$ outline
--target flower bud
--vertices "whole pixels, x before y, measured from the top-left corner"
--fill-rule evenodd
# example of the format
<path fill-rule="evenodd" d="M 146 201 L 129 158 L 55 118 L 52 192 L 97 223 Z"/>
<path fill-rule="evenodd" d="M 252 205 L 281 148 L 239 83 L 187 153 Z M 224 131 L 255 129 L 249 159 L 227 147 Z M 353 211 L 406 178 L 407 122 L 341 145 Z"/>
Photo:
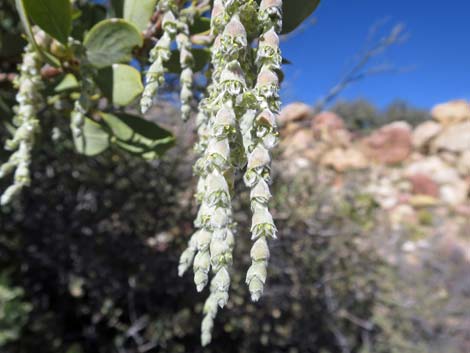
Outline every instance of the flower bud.
<path fill-rule="evenodd" d="M 198 251 L 203 252 L 207 251 L 209 247 L 211 240 L 211 233 L 206 230 L 202 229 L 197 231 L 194 235 L 195 235 L 196 247 Z"/>
<path fill-rule="evenodd" d="M 250 154 L 248 158 L 248 164 L 247 168 L 250 169 L 254 169 L 268 165 L 271 161 L 271 158 L 269 152 L 264 146 L 260 145 L 259 145 L 255 147 L 255 148 Z"/>
<path fill-rule="evenodd" d="M 230 276 L 228 272 L 225 267 L 222 267 L 216 274 L 213 279 L 211 285 L 213 285 L 216 291 L 224 292 L 228 291 L 230 284 Z"/>
<path fill-rule="evenodd" d="M 264 11 L 265 10 L 273 7 L 277 8 L 282 9 L 283 1 L 281 0 L 262 0 L 260 4 L 260 11 Z"/>
<path fill-rule="evenodd" d="M 246 279 L 246 283 L 249 285 L 251 281 L 253 281 L 255 278 L 260 281 L 263 285 L 266 283 L 267 275 L 267 262 L 263 261 L 259 262 L 253 262 L 249 269 L 248 268 Z"/>
<path fill-rule="evenodd" d="M 253 277 L 249 284 L 249 290 L 251 294 L 251 299 L 253 302 L 257 302 L 260 298 L 262 295 L 264 290 L 264 286 L 263 282 L 256 277 Z"/>
<path fill-rule="evenodd" d="M 254 188 L 253 187 L 250 193 L 250 199 L 265 204 L 270 200 L 272 196 L 268 185 L 265 180 L 261 179 L 260 179 Z"/>
<path fill-rule="evenodd" d="M 270 253 L 266 238 L 262 237 L 255 242 L 250 252 L 250 255 L 253 261 L 264 261 L 269 259 Z"/>

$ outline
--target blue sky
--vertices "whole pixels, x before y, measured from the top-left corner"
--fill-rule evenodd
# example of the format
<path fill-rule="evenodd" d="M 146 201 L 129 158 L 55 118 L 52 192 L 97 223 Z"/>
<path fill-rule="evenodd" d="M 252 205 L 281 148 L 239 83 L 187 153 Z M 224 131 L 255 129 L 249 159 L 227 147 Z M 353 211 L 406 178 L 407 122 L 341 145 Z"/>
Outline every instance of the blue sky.
<path fill-rule="evenodd" d="M 396 0 L 392 1 L 374 0 L 323 0 L 315 14 L 316 23 L 295 34 L 282 43 L 284 56 L 294 64 L 286 66 L 286 79 L 282 93 L 285 103 L 298 100 L 313 103 L 333 86 L 350 65 L 355 54 L 363 47 L 371 25 L 386 18 L 389 29 L 394 23 L 403 23 L 409 36 L 405 43 L 393 48 L 381 57 L 380 63 L 386 63 L 409 70 L 402 73 L 386 74 L 369 78 L 348 88 L 341 96 L 342 99 L 367 98 L 381 108 L 395 99 L 404 99 L 418 107 L 428 108 L 439 102 L 457 98 L 470 99 L 470 0 Z"/>

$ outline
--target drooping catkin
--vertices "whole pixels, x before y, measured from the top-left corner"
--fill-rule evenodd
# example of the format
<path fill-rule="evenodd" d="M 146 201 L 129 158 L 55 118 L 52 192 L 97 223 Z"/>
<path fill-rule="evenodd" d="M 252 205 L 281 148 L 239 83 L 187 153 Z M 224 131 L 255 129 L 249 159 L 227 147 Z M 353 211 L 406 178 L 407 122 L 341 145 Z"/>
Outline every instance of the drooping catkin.
<path fill-rule="evenodd" d="M 176 41 L 180 54 L 180 61 L 181 69 L 180 80 L 181 90 L 180 94 L 181 108 L 181 113 L 183 121 L 187 121 L 189 119 L 191 111 L 191 103 L 193 100 L 193 94 L 192 90 L 193 82 L 193 75 L 194 57 L 192 53 L 192 45 L 190 40 L 189 25 L 189 20 L 188 16 L 181 16 L 179 23 L 179 32 L 176 37 Z"/>
<path fill-rule="evenodd" d="M 142 113 L 145 114 L 150 108 L 152 106 L 154 97 L 159 89 L 163 84 L 165 80 L 164 76 L 167 71 L 165 64 L 171 59 L 171 44 L 178 32 L 178 25 L 176 17 L 177 13 L 177 6 L 173 0 L 163 0 L 158 3 L 157 8 L 164 13 L 162 24 L 163 34 L 152 49 L 149 56 L 150 66 L 145 77 L 145 86 L 140 103 Z"/>
<path fill-rule="evenodd" d="M 282 59 L 279 48 L 279 39 L 277 34 L 282 26 L 282 0 L 262 0 L 260 4 L 259 18 L 263 31 L 261 35 L 257 52 L 256 62 L 258 69 L 258 74 L 254 90 L 260 108 L 255 118 L 252 114 L 245 118 L 244 124 L 246 137 L 244 141 L 248 159 L 247 169 L 244 179 L 246 185 L 251 188 L 250 199 L 253 213 L 251 231 L 254 242 L 250 253 L 252 264 L 247 272 L 246 281 L 253 301 L 258 301 L 263 293 L 267 275 L 267 267 L 270 254 L 268 244 L 268 238 L 276 238 L 277 230 L 267 204 L 271 196 L 269 189 L 271 156 L 270 151 L 277 142 L 277 134 L 275 122 L 275 115 L 278 111 L 280 106 L 279 95 L 279 79 L 276 70 L 280 69 Z"/>
<path fill-rule="evenodd" d="M 214 39 L 211 50 L 211 74 L 205 98 L 200 101 L 196 124 L 199 139 L 195 150 L 202 155 L 197 161 L 194 169 L 199 178 L 196 194 L 196 198 L 200 205 L 195 224 L 197 230 L 193 238 L 198 237 L 201 231 L 204 235 L 199 243 L 193 242 L 183 254 L 179 264 L 186 268 L 187 258 L 196 252 L 194 259 L 195 284 L 200 291 L 209 281 L 209 268 L 213 274 L 210 284 L 210 294 L 205 303 L 201 332 L 202 345 L 206 345 L 211 341 L 215 318 L 219 309 L 227 304 L 230 284 L 230 269 L 234 244 L 234 229 L 231 201 L 236 173 L 246 168 L 243 178 L 245 185 L 250 188 L 252 216 L 251 237 L 254 243 L 250 252 L 252 263 L 247 273 L 246 280 L 253 301 L 257 301 L 263 292 L 266 281 L 268 261 L 270 256 L 268 240 L 276 237 L 277 230 L 268 206 L 271 195 L 269 187 L 271 180 L 271 150 L 276 144 L 278 139 L 275 118 L 280 106 L 278 73 L 282 60 L 279 48 L 279 33 L 282 23 L 282 0 L 261 1 L 259 6 L 255 1 L 215 0 L 212 9 L 210 32 Z M 250 42 L 259 37 L 258 47 L 253 49 Z"/>
<path fill-rule="evenodd" d="M 26 186 L 30 185 L 30 172 L 29 168 L 31 161 L 31 155 L 35 140 L 35 136 L 39 128 L 39 121 L 37 115 L 42 103 L 42 98 L 41 91 L 44 87 L 40 73 L 42 62 L 40 55 L 35 51 L 32 45 L 28 44 L 24 50 L 23 59 L 19 69 L 19 76 L 16 84 L 18 86 L 16 114 L 13 121 L 16 128 L 13 138 L 7 141 L 5 148 L 14 151 L 7 162 L 0 167 L 0 178 L 5 176 L 14 172 L 13 184 L 8 187 L 3 193 L 0 200 L 1 205 L 7 205 Z"/>

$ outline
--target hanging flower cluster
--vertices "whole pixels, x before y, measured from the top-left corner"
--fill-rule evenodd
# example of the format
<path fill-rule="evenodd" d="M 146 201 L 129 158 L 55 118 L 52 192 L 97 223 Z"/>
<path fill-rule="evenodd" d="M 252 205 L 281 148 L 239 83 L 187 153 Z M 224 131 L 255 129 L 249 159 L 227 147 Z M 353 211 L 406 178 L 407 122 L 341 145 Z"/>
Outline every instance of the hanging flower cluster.
<path fill-rule="evenodd" d="M 88 62 L 84 47 L 78 42 L 71 40 L 70 43 L 74 48 L 80 61 L 80 66 L 81 86 L 79 98 L 75 101 L 73 111 L 72 109 L 70 127 L 74 140 L 85 145 L 86 140 L 82 138 L 86 115 L 92 107 L 92 97 L 96 89 L 95 83 L 93 77 L 95 71 L 92 65 Z M 82 146 L 83 150 L 86 146 Z"/>
<path fill-rule="evenodd" d="M 42 98 L 41 91 L 43 88 L 43 83 L 40 73 L 40 69 L 42 62 L 40 56 L 34 49 L 32 45 L 26 45 L 23 56 L 23 60 L 19 69 L 20 73 L 16 83 L 18 87 L 18 92 L 16 97 L 18 104 L 16 108 L 16 115 L 13 121 L 16 128 L 13 138 L 7 141 L 5 148 L 14 151 L 7 162 L 0 166 L 0 178 L 14 172 L 14 182 L 3 193 L 0 200 L 1 205 L 8 204 L 24 187 L 30 185 L 30 173 L 29 168 L 31 161 L 31 153 L 34 146 L 35 136 L 39 128 L 39 122 L 37 118 L 37 114 L 42 104 Z"/>
<path fill-rule="evenodd" d="M 278 35 L 282 25 L 282 0 L 262 0 L 260 4 L 253 0 L 214 0 L 211 17 L 211 35 L 213 39 L 211 50 L 210 79 L 205 98 L 200 101 L 196 122 L 199 140 L 194 150 L 201 155 L 193 169 L 198 178 L 196 199 L 199 204 L 199 210 L 194 224 L 197 229 L 181 256 L 178 270 L 180 277 L 192 266 L 196 288 L 200 292 L 209 284 L 210 294 L 205 303 L 201 337 L 203 346 L 211 342 L 214 320 L 219 308 L 223 308 L 228 302 L 230 282 L 230 270 L 236 230 L 232 215 L 232 199 L 236 173 L 244 170 L 243 182 L 250 190 L 252 217 L 251 237 L 254 242 L 250 253 L 252 262 L 245 278 L 253 301 L 261 297 L 266 282 L 269 253 L 268 240 L 276 237 L 276 228 L 268 206 L 271 195 L 269 190 L 271 157 L 269 152 L 277 143 L 275 117 L 280 107 L 278 74 L 281 68 L 281 58 Z M 163 23 L 163 35 L 151 53 L 151 65 L 147 75 L 147 84 L 141 102 L 142 112 L 147 111 L 158 88 L 163 82 L 165 71 L 164 64 L 170 57 L 170 44 L 175 37 L 180 52 L 182 116 L 185 120 L 190 114 L 191 87 L 193 78 L 192 65 L 194 61 L 191 51 L 187 18 L 177 19 L 169 1 L 161 1 L 160 10 L 165 12 Z M 257 38 L 257 46 L 252 45 Z"/>

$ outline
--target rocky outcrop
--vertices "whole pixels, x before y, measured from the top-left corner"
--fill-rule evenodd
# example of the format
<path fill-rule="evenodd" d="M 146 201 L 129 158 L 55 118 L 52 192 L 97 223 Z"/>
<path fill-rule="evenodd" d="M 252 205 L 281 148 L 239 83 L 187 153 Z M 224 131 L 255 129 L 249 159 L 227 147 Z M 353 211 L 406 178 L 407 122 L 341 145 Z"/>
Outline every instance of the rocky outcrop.
<path fill-rule="evenodd" d="M 433 119 L 422 123 L 413 129 L 407 122 L 398 121 L 384 126 L 366 136 L 356 137 L 347 128 L 342 117 L 330 112 L 324 112 L 312 117 L 312 109 L 302 104 L 294 104 L 287 107 L 281 114 L 283 124 L 281 129 L 282 173 L 296 174 L 299 169 L 315 168 L 317 172 L 322 169 L 328 170 L 334 174 L 334 186 L 344 184 L 340 181 L 349 171 L 360 170 L 368 171 L 369 179 L 367 190 L 374 194 L 378 203 L 393 214 L 396 219 L 402 219 L 411 212 L 417 212 L 424 207 L 447 207 L 457 214 L 461 214 L 470 209 L 470 108 L 466 101 L 455 101 L 438 105 L 432 111 Z"/>

